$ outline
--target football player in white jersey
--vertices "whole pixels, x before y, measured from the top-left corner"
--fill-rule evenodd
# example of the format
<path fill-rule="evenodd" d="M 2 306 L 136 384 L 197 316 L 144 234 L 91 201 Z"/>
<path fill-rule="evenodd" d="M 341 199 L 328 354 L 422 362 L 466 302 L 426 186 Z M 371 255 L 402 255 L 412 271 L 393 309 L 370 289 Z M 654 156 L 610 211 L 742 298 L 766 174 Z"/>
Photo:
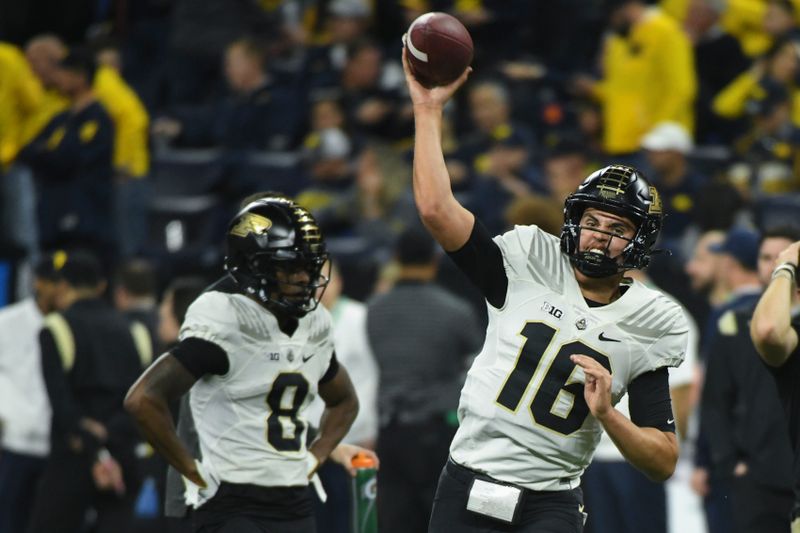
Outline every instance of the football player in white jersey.
<path fill-rule="evenodd" d="M 161 357 L 131 388 L 125 403 L 149 442 L 185 477 L 187 503 L 193 506 L 196 532 L 315 532 L 309 481 L 317 467 L 329 457 L 345 465 L 360 448 L 338 444 L 353 423 L 359 404 L 346 370 L 337 363 L 332 343 L 331 318 L 318 301 L 317 291 L 328 282 L 321 270 L 328 256 L 319 228 L 310 213 L 286 198 L 270 197 L 248 203 L 231 221 L 227 233 L 226 276 L 199 297 L 188 309 L 177 346 Z M 203 462 L 197 461 L 178 440 L 168 406 L 188 391 Z M 327 405 L 316 438 L 306 447 L 309 425 L 303 412 L 318 394 Z"/>
<path fill-rule="evenodd" d="M 441 146 L 443 106 L 468 77 L 469 69 L 451 85 L 428 89 L 418 83 L 410 72 L 404 48 L 403 62 L 414 111 L 416 128 L 413 169 L 414 196 L 421 218 L 430 232 L 486 297 L 489 322 L 484 346 L 469 371 L 459 405 L 460 426 L 450 448 L 450 457 L 440 478 L 429 530 L 436 533 L 492 531 L 581 532 L 585 516 L 579 482 L 604 429 L 628 461 L 655 480 L 665 480 L 672 474 L 679 456 L 668 386 L 668 367 L 680 365 L 686 349 L 688 327 L 681 309 L 664 295 L 624 276 L 625 270 L 646 267 L 663 222 L 659 194 L 636 169 L 615 164 L 593 173 L 565 202 L 565 219 L 560 240 L 533 226 L 524 226 L 492 239 L 482 224 L 453 196 Z M 612 407 L 626 391 L 630 395 L 630 420 Z"/>

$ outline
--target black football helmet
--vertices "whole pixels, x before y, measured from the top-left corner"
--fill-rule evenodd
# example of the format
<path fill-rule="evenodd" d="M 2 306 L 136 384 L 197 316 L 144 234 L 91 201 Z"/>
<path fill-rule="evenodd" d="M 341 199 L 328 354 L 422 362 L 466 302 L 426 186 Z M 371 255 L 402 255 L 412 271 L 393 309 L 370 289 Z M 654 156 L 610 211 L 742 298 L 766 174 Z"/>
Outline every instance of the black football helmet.
<path fill-rule="evenodd" d="M 638 169 L 622 165 L 610 165 L 591 174 L 565 201 L 564 218 L 561 234 L 561 250 L 570 257 L 572 264 L 586 276 L 598 278 L 608 276 L 631 269 L 640 269 L 647 266 L 662 226 L 663 212 L 659 194 Z M 615 258 L 579 249 L 581 227 L 580 222 L 584 211 L 590 207 L 628 218 L 638 227 L 636 233 L 623 250 L 621 263 Z M 616 238 L 622 238 L 617 235 L 601 231 Z"/>
<path fill-rule="evenodd" d="M 288 199 L 279 197 L 269 197 L 254 201 L 243 208 L 230 222 L 227 230 L 225 268 L 236 281 L 243 293 L 254 297 L 263 304 L 298 318 L 313 310 L 318 306 L 321 295 L 330 280 L 321 272 L 328 258 L 323 236 L 314 218 L 307 210 Z M 305 271 L 310 279 L 310 283 L 292 283 L 278 278 L 278 271 L 287 273 Z M 280 285 L 296 287 L 297 291 L 284 292 Z"/>

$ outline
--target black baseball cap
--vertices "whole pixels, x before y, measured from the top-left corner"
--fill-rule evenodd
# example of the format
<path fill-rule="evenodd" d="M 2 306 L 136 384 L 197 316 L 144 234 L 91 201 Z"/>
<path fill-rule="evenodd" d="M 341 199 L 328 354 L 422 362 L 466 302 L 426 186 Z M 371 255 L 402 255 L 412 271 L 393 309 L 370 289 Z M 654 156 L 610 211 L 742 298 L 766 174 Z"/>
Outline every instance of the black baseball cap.
<path fill-rule="evenodd" d="M 726 254 L 731 256 L 739 262 L 744 267 L 751 271 L 757 270 L 760 241 L 760 236 L 758 232 L 746 228 L 738 227 L 734 227 L 727 232 L 725 240 L 721 243 L 709 246 L 710 251 L 717 254 Z"/>
<path fill-rule="evenodd" d="M 59 61 L 59 66 L 64 69 L 73 72 L 83 73 L 90 84 L 94 78 L 97 66 L 94 56 L 88 48 L 76 47 L 69 50 L 66 56 Z"/>
<path fill-rule="evenodd" d="M 100 284 L 104 279 L 102 267 L 99 261 L 92 253 L 84 251 L 73 251 L 57 250 L 43 256 L 35 266 L 34 273 L 37 278 L 53 281 L 65 281 L 71 286 L 77 288 L 93 288 Z"/>
<path fill-rule="evenodd" d="M 422 265 L 429 264 L 436 256 L 436 243 L 429 233 L 423 228 L 415 225 L 404 230 L 400 235 L 397 242 L 395 250 L 397 260 L 400 264 L 407 265 Z"/>

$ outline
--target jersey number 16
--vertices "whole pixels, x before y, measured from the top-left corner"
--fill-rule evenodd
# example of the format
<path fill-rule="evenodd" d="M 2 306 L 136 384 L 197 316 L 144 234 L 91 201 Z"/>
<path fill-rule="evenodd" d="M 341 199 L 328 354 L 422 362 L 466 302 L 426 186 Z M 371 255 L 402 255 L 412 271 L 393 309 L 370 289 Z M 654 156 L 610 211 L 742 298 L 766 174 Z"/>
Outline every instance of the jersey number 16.
<path fill-rule="evenodd" d="M 563 435 L 569 435 L 581 428 L 590 411 L 583 394 L 584 385 L 574 377 L 578 367 L 569 359 L 572 354 L 586 355 L 595 359 L 610 372 L 609 357 L 578 341 L 574 341 L 558 346 L 556 355 L 551 361 L 539 386 L 534 393 L 530 406 L 530 410 L 535 423 L 555 431 Z M 555 328 L 542 322 L 528 322 L 520 333 L 526 340 L 519 353 L 515 367 L 509 375 L 496 400 L 498 404 L 512 411 L 516 412 L 545 354 L 551 347 L 551 343 L 557 332 Z"/>

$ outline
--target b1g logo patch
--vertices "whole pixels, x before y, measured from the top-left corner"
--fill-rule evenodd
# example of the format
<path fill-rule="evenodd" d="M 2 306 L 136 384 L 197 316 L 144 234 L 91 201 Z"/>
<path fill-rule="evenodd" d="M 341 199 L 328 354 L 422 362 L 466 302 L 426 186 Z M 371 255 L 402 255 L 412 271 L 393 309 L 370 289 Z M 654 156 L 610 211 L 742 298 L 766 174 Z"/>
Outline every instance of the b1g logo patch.
<path fill-rule="evenodd" d="M 557 319 L 561 319 L 563 316 L 563 311 L 557 308 L 553 305 L 545 301 L 542 306 L 541 309 Z"/>

